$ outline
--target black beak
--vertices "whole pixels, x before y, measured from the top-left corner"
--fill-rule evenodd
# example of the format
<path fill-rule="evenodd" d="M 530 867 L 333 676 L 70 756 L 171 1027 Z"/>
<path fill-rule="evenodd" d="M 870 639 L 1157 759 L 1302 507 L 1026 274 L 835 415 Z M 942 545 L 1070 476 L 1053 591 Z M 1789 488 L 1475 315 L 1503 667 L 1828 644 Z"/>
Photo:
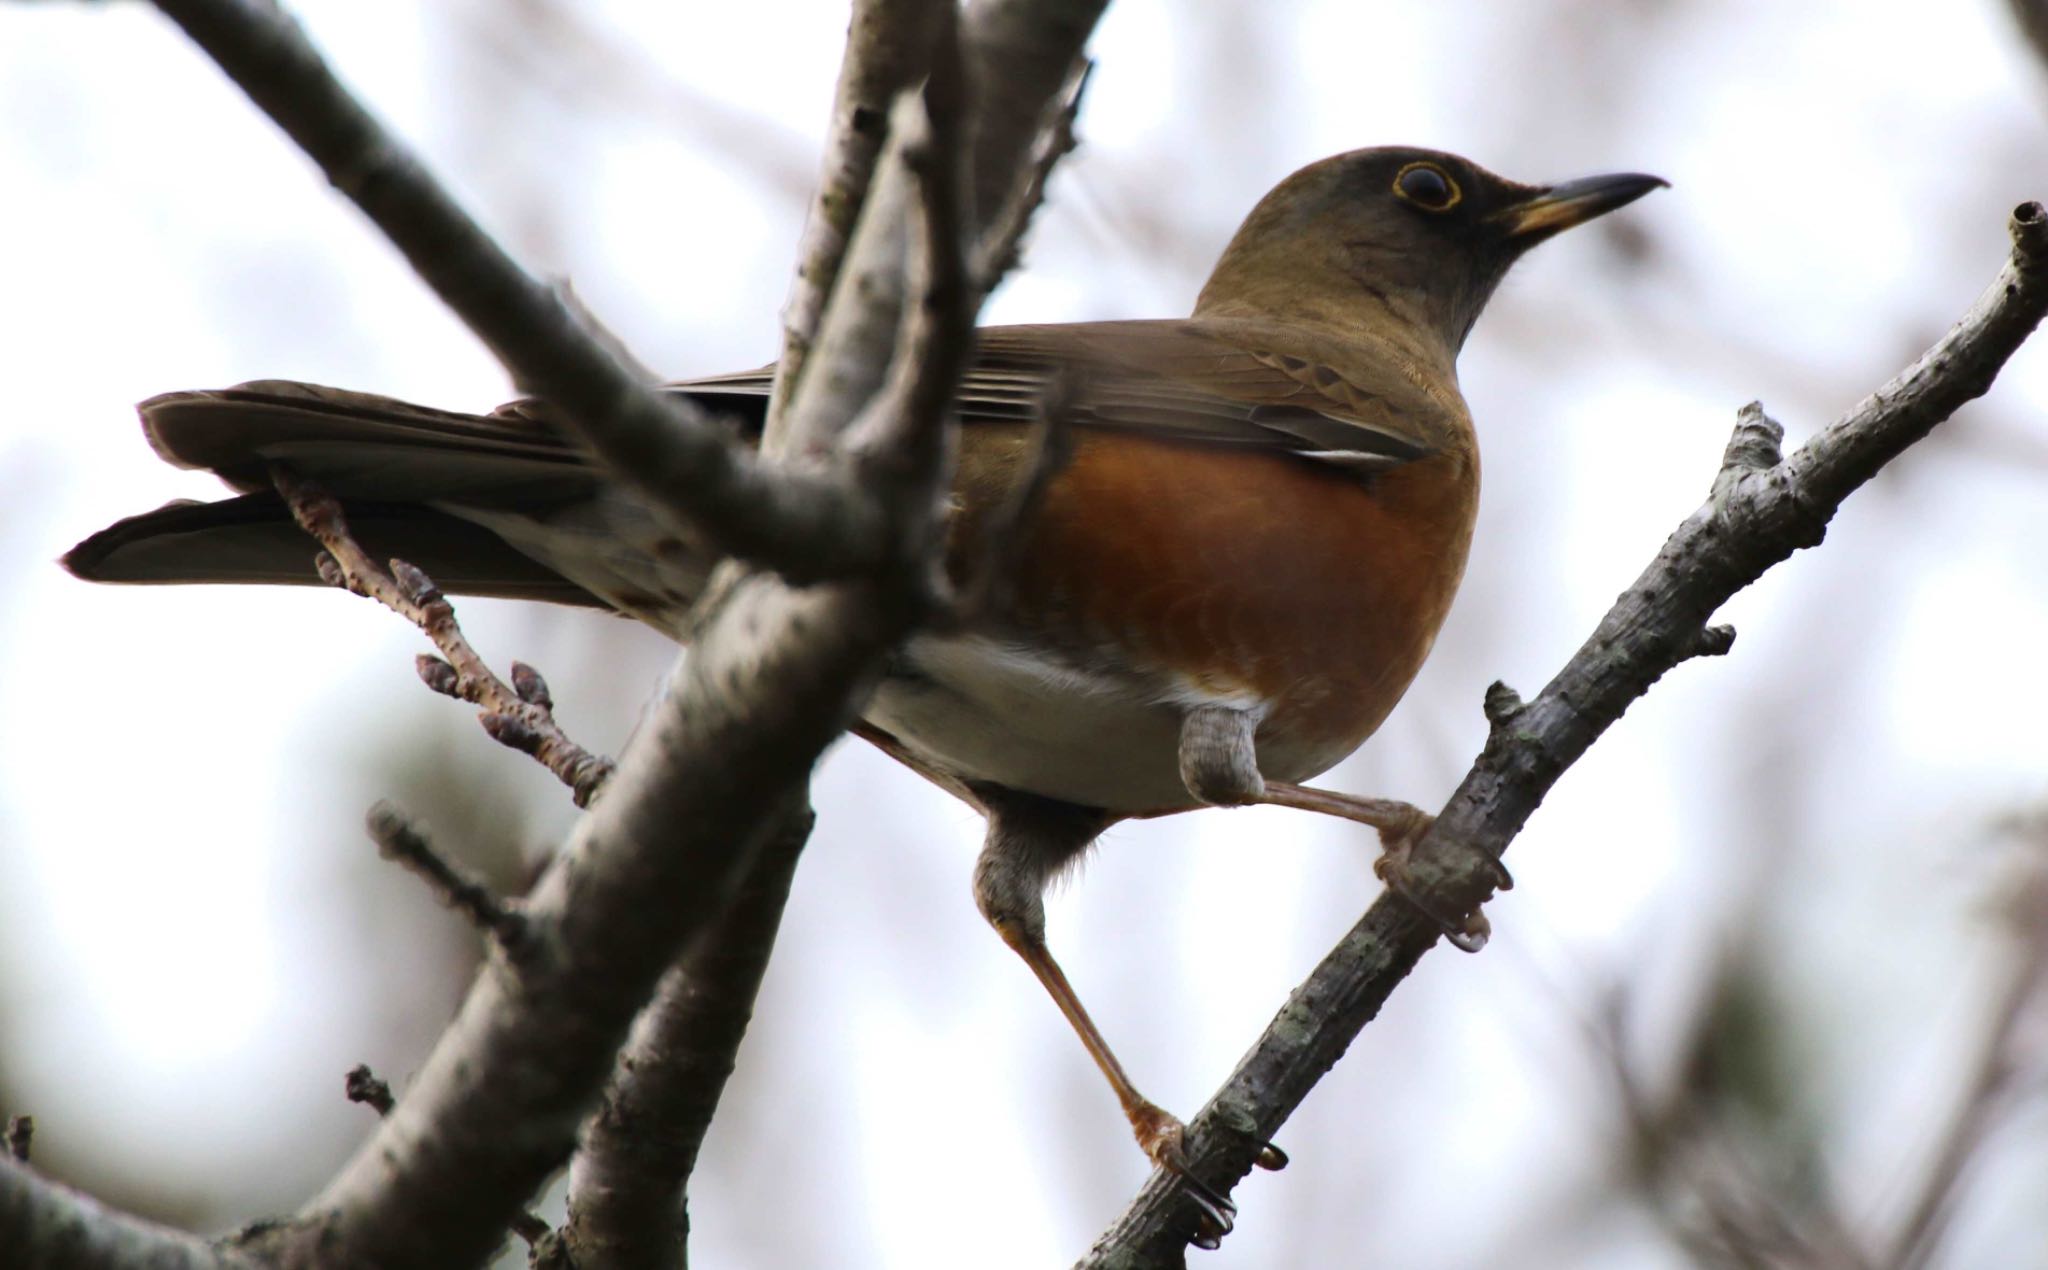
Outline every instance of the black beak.
<path fill-rule="evenodd" d="M 1667 187 L 1669 183 L 1658 177 L 1635 172 L 1588 177 L 1532 191 L 1528 197 L 1496 213 L 1494 218 L 1503 225 L 1507 238 L 1524 247 L 1631 203 L 1656 188 Z"/>

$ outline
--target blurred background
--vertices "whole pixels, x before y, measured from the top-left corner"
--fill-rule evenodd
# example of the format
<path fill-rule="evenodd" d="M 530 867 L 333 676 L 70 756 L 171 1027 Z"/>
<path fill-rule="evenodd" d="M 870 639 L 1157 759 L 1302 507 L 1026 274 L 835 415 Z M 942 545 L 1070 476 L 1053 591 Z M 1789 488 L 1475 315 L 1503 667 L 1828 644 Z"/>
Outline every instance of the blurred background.
<path fill-rule="evenodd" d="M 1519 886 L 1489 908 L 1499 935 L 1483 956 L 1431 955 L 1284 1132 L 1294 1167 L 1243 1186 L 1239 1230 L 1200 1266 L 1653 1266 L 1866 1257 L 1884 1264 L 2048 1266 L 2042 857 L 2047 853 L 2048 345 L 2024 349 L 1996 388 L 1851 500 L 1828 537 L 1732 603 L 1733 655 L 1676 670 L 1569 773 L 1510 853 Z M 35 1114 L 35 1162 L 117 1204 L 211 1233 L 296 1206 L 371 1128 L 341 1080 L 360 1061 L 402 1088 L 463 992 L 477 953 L 470 932 L 368 844 L 361 811 L 394 797 L 479 868 L 511 886 L 571 823 L 566 795 L 413 678 L 414 631 L 339 592 L 93 589 L 53 563 L 74 540 L 122 515 L 218 488 L 153 458 L 131 412 L 151 393 L 279 375 L 482 409 L 510 393 L 502 371 L 234 88 L 146 6 L 0 6 L 0 368 L 0 1112 Z M 2048 76 L 1998 0 L 1741 0 L 1116 3 L 1101 28 L 1081 137 L 991 322 L 1179 315 L 1241 215 L 1279 177 L 1330 152 L 1389 141 L 1451 148 L 1522 180 L 1653 170 L 1674 188 L 1533 254 L 1486 313 L 1462 361 L 1488 464 L 1470 577 L 1431 663 L 1380 736 L 1324 783 L 1438 806 L 1480 748 L 1487 682 L 1537 690 L 1706 491 L 1738 406 L 1759 397 L 1798 442 L 1886 379 L 1964 310 L 2004 258 L 2008 209 L 2048 193 Z M 1044 1266 L 1072 1261 L 1126 1202 L 1147 1171 L 1101 1081 L 1031 977 L 978 918 L 968 892 L 977 818 L 855 741 L 839 745 L 816 779 L 819 814 L 758 1014 L 691 1193 L 695 1262 L 716 1267 Z M 341 73 L 532 268 L 561 278 L 651 366 L 682 376 L 769 360 L 847 17 L 831 0 L 646 5 L 617 0 L 302 0 L 294 6 Z M 1183 1114 L 1199 1106 L 1308 968 L 1374 897 L 1373 843 L 1343 825 L 1262 809 L 1119 827 L 1051 911 L 1052 943 L 1143 1089 Z M 597 616 L 473 600 L 461 613 L 485 656 L 540 665 L 579 740 L 616 751 L 673 653 L 648 631 Z"/>

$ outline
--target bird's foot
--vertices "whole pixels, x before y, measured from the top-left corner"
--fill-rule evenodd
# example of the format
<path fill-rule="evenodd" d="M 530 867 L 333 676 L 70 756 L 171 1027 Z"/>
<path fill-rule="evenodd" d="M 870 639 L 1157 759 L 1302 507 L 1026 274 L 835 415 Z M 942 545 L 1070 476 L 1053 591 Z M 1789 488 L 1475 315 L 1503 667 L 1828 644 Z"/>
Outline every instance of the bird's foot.
<path fill-rule="evenodd" d="M 1129 1109 L 1129 1117 L 1139 1146 L 1153 1163 L 1176 1176 L 1201 1214 L 1201 1224 L 1192 1242 L 1207 1251 L 1219 1248 L 1221 1239 L 1233 1229 L 1236 1207 L 1228 1196 L 1194 1174 L 1183 1150 L 1185 1131 L 1182 1121 L 1149 1101 Z M 1276 1144 L 1265 1143 L 1254 1161 L 1258 1167 L 1274 1172 L 1286 1166 L 1289 1158 Z"/>
<path fill-rule="evenodd" d="M 1155 1165 L 1173 1174 L 1199 1210 L 1201 1221 L 1193 1242 L 1204 1250 L 1214 1250 L 1234 1226 L 1236 1207 L 1229 1197 L 1192 1173 L 1183 1151 L 1184 1125 L 1178 1118 L 1154 1104 L 1146 1102 L 1129 1109 L 1129 1116 L 1139 1147 Z"/>
<path fill-rule="evenodd" d="M 1373 872 L 1384 884 L 1435 923 L 1453 946 L 1466 953 L 1480 952 L 1490 940 L 1491 923 L 1478 907 L 1459 917 L 1448 916 L 1420 898 L 1419 889 L 1409 885 L 1409 860 L 1414 847 L 1434 823 L 1434 817 L 1406 804 L 1399 804 L 1404 813 L 1378 825 L 1382 841 L 1382 853 L 1373 863 Z M 1511 889 L 1514 881 L 1503 865 L 1492 859 L 1496 890 Z"/>
<path fill-rule="evenodd" d="M 1465 952 L 1477 952 L 1485 946 L 1490 935 L 1490 923 L 1478 909 L 1455 917 L 1439 911 L 1421 897 L 1421 889 L 1408 883 L 1408 861 L 1414 847 L 1433 825 L 1435 817 L 1410 804 L 1393 800 L 1368 798 L 1269 780 L 1260 801 L 1343 818 L 1374 827 L 1380 834 L 1383 852 L 1373 865 L 1375 874 L 1391 889 L 1437 925 L 1454 946 Z M 1488 857 L 1497 891 L 1511 889 L 1514 880 L 1497 860 Z"/>

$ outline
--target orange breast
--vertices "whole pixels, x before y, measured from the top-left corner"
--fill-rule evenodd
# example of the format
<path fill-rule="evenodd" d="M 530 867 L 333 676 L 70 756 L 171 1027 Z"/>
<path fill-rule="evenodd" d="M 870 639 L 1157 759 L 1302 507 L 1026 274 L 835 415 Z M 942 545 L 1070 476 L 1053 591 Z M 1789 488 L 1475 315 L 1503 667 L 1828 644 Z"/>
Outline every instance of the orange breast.
<path fill-rule="evenodd" d="M 1463 571 L 1476 507 L 1477 461 L 1468 453 L 1443 454 L 1366 478 L 1288 457 L 1084 429 L 1069 467 L 1055 481 L 1022 544 L 1014 580 L 1015 621 L 1050 641 L 1077 651 L 1109 647 L 1131 660 L 1175 670 L 1202 689 L 1254 693 L 1270 706 L 1262 733 L 1348 749 L 1365 740 L 1393 708 L 1419 668 L 1443 620 Z"/>

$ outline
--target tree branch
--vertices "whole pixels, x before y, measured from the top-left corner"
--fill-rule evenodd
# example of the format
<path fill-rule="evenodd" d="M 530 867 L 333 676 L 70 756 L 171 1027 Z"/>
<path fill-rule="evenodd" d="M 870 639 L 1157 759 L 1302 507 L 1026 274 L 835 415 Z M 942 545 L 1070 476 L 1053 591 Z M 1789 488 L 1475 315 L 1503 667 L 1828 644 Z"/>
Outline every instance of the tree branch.
<path fill-rule="evenodd" d="M 271 478 L 297 524 L 324 548 L 315 558 L 317 572 L 330 584 L 377 601 L 414 624 L 434 643 L 442 656 L 420 655 L 415 664 L 422 680 L 435 692 L 482 707 L 478 722 L 495 741 L 532 756 L 571 790 L 577 807 L 588 807 L 609 779 L 616 764 L 583 748 L 565 734 L 553 718 L 551 693 L 539 672 L 524 663 L 513 662 L 511 685 L 500 679 L 469 643 L 456 618 L 452 604 L 423 571 L 403 560 L 390 560 L 390 571 L 381 570 L 350 534 L 340 503 L 319 486 L 298 478 L 282 465 L 272 464 Z"/>
<path fill-rule="evenodd" d="M 90 1196 L 48 1180 L 8 1154 L 0 1152 L 0 1243 L 9 1265 L 32 1266 L 40 1270 L 103 1270 L 107 1267 L 147 1266 L 152 1270 L 253 1270 L 255 1263 L 233 1251 L 220 1248 L 196 1236 L 109 1209 Z"/>
<path fill-rule="evenodd" d="M 934 161 L 958 162 L 963 139 L 948 132 L 966 118 L 949 34 L 939 31 L 925 120 L 894 111 L 888 130 L 903 150 L 926 152 L 918 163 L 877 159 L 878 128 L 852 126 L 855 111 L 874 108 L 874 85 L 902 81 L 901 44 L 886 38 L 875 23 L 903 12 L 901 0 L 875 0 L 856 8 L 835 116 L 834 142 L 786 318 L 785 357 L 778 370 L 777 401 L 786 403 L 814 332 L 804 327 L 805 307 L 845 295 L 865 297 L 863 329 L 818 354 L 821 365 L 841 367 L 804 384 L 806 414 L 773 416 L 771 445 L 798 447 L 827 445 L 840 418 L 853 430 L 846 440 L 875 478 L 889 484 L 902 478 L 874 459 L 896 451 L 950 399 L 953 379 L 902 362 L 885 388 L 863 353 L 905 321 L 904 341 L 916 347 L 933 315 L 902 314 L 901 260 L 902 227 L 913 205 L 927 228 L 923 289 L 949 309 L 971 314 L 1014 261 L 1014 244 L 1043 194 L 1051 166 L 1072 147 L 1078 83 L 1054 102 L 982 96 L 980 114 L 1005 110 L 1046 130 L 1012 159 L 1022 166 L 1002 207 L 981 208 L 987 219 L 972 219 L 954 191 L 959 175 L 936 172 Z M 570 1213 L 560 1247 L 577 1264 L 678 1265 L 686 1256 L 687 1215 L 681 1203 L 700 1140 L 730 1069 L 756 989 L 738 949 L 772 940 L 794 862 L 770 849 L 756 865 L 739 907 L 667 978 L 619 1064 L 603 1112 L 587 1126 L 571 1177 Z M 856 187 L 873 192 L 857 229 L 837 220 Z M 979 244 L 966 271 L 953 250 L 932 252 L 932 241 Z M 1065 64 L 1078 67 L 1085 30 L 1070 32 Z M 881 391 L 857 422 L 843 415 L 854 400 Z M 835 272 L 850 258 L 859 282 L 839 284 Z M 920 145 L 915 129 L 927 123 L 937 130 L 933 145 Z M 836 391 L 843 404 L 823 409 L 816 402 Z M 948 344 L 946 358 L 964 357 L 967 345 Z M 941 330 L 966 331 L 941 315 Z"/>
<path fill-rule="evenodd" d="M 434 180 L 405 145 L 356 102 L 289 18 L 264 0 L 158 0 L 157 7 L 171 17 L 322 169 L 406 257 L 420 276 L 498 357 L 521 389 L 549 401 L 614 475 L 647 495 L 658 510 L 686 522 L 723 552 L 776 570 L 795 581 L 814 581 L 872 571 L 891 547 L 882 507 L 842 471 L 778 466 L 749 451 L 695 406 L 642 381 L 581 324 L 552 289 L 527 275 Z"/>
<path fill-rule="evenodd" d="M 392 804 L 379 801 L 366 816 L 366 826 L 382 857 L 398 862 L 423 880 L 443 904 L 462 914 L 482 934 L 493 941 L 501 953 L 516 962 L 527 956 L 527 927 L 516 900 L 500 899 L 485 885 L 442 857 L 422 830 Z"/>
<path fill-rule="evenodd" d="M 2012 254 L 1998 276 L 1959 323 L 1922 357 L 1784 461 L 1777 459 L 1781 429 L 1755 405 L 1744 408 L 1708 501 L 1682 524 L 1557 676 L 1527 705 L 1498 690 L 1489 693 L 1490 734 L 1484 750 L 1410 858 L 1407 889 L 1432 912 L 1471 913 L 1491 894 L 1499 856 L 1564 771 L 1665 672 L 1700 650 L 1707 620 L 1730 597 L 1801 547 L 1816 545 L 1843 498 L 1989 385 L 2048 310 L 2048 211 L 2027 202 L 2011 218 Z M 1211 1186 L 1245 1177 L 1258 1153 L 1434 942 L 1440 929 L 1399 896 L 1383 895 L 1297 990 L 1217 1094 L 1189 1125 L 1186 1157 Z M 1088 1267 L 1181 1266 L 1198 1216 L 1174 1177 L 1157 1173 L 1081 1262 Z"/>
<path fill-rule="evenodd" d="M 960 108 L 959 73 L 931 75 L 928 136 L 907 132 L 883 160 L 810 363 L 840 390 L 822 395 L 790 435 L 802 444 L 767 447 L 761 463 L 683 405 L 648 390 L 566 312 L 557 295 L 523 275 L 348 95 L 289 21 L 256 0 L 161 0 L 161 7 L 311 156 L 506 363 L 521 386 L 554 404 L 601 459 L 671 513 L 696 519 L 718 548 L 782 573 L 782 579 L 722 566 L 694 646 L 597 807 L 522 906 L 521 957 L 490 956 L 461 1011 L 392 1113 L 298 1219 L 243 1233 L 238 1251 L 283 1265 L 439 1266 L 471 1263 L 491 1253 L 533 1189 L 565 1160 L 629 1022 L 678 952 L 718 920 L 758 844 L 800 792 L 817 753 L 847 725 L 887 652 L 925 616 L 934 597 L 936 519 L 947 474 L 945 420 L 980 296 L 968 277 L 965 127 L 978 121 L 1018 143 L 983 147 L 977 172 L 1012 166 L 1088 32 L 1061 7 L 1061 34 L 1037 41 L 1038 55 L 1066 46 L 1044 93 L 989 95 L 972 115 Z M 950 23 L 952 0 L 925 0 L 916 25 L 895 33 L 909 46 Z M 799 470 L 772 461 L 792 449 L 813 462 Z M 914 267 L 914 295 L 902 282 L 905 260 Z M 851 428 L 858 446 L 838 449 Z"/>
<path fill-rule="evenodd" d="M 799 804 L 764 848 L 726 914 L 663 979 L 653 1002 L 635 1024 L 601 1108 L 586 1126 L 570 1175 L 568 1219 L 560 1234 L 572 1265 L 626 1269 L 684 1265 L 687 1229 L 684 1191 L 749 1022 L 775 939 L 795 868 L 815 817 Z"/>
<path fill-rule="evenodd" d="M 719 918 L 758 844 L 800 790 L 818 751 L 847 724 L 886 654 L 929 610 L 945 464 L 943 421 L 970 342 L 976 297 L 966 285 L 957 107 L 941 39 L 919 131 L 916 98 L 899 107 L 895 144 L 863 213 L 845 269 L 885 285 L 836 287 L 808 382 L 873 379 L 880 397 L 842 395 L 789 434 L 804 441 L 850 435 L 849 467 L 887 510 L 889 548 L 877 576 L 800 589 L 729 563 L 714 578 L 703 624 L 657 718 L 645 727 L 599 804 L 524 904 L 529 952 L 516 966 L 493 956 L 451 1027 L 390 1117 L 296 1222 L 251 1245 L 290 1264 L 318 1259 L 387 1265 L 457 1265 L 487 1254 L 532 1189 L 570 1154 L 576 1128 L 631 1020 L 673 958 Z M 933 0 L 925 30 L 943 30 L 949 0 Z M 906 257 L 914 264 L 915 304 L 895 272 Z M 897 355 L 870 334 L 886 326 Z M 1043 101 L 1017 106 L 1036 119 Z"/>
<path fill-rule="evenodd" d="M 1078 71 L 1084 46 L 1109 0 L 976 0 L 965 13 L 964 28 L 969 55 L 968 78 L 976 101 L 971 137 L 973 165 L 969 204 L 975 223 L 986 230 L 1015 186 L 1015 175 L 1046 124 L 1045 103 L 1056 101 Z"/>
<path fill-rule="evenodd" d="M 887 120 L 897 98 L 923 71 L 925 50 L 907 36 L 922 16 L 924 0 L 859 0 L 854 8 L 827 138 L 822 175 L 806 222 L 793 283 L 783 314 L 783 343 L 769 410 L 769 431 L 780 431 L 780 421 L 800 377 L 842 266 L 888 136 Z"/>

